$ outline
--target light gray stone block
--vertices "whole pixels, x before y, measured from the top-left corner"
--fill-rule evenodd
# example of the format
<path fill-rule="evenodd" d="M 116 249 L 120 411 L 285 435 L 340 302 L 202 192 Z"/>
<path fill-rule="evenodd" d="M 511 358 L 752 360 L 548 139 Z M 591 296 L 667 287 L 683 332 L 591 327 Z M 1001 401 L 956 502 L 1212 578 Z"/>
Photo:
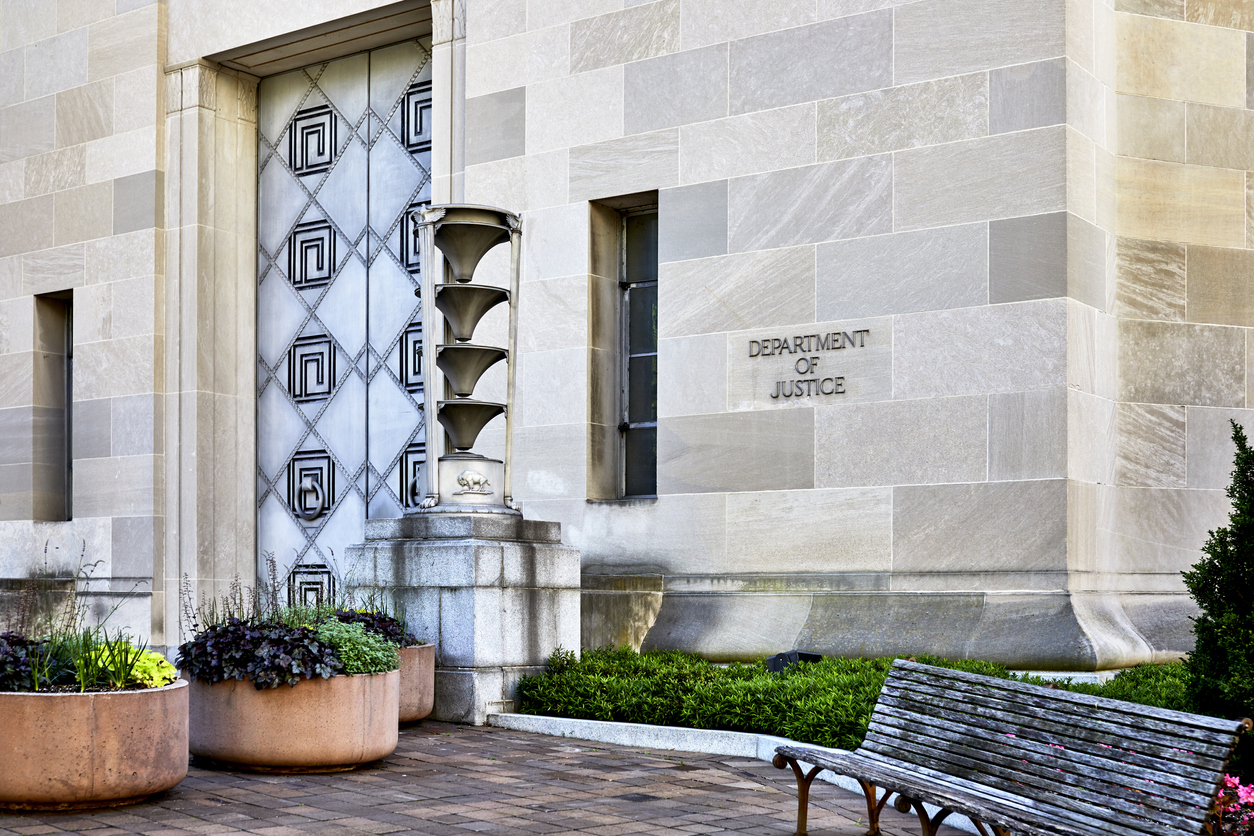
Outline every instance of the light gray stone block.
<path fill-rule="evenodd" d="M 912 398 L 1059 388 L 1067 386 L 1067 310 L 1065 302 L 1045 300 L 1033 302 L 899 316 L 894 319 L 894 398 Z"/>
<path fill-rule="evenodd" d="M 898 487 L 894 491 L 893 572 L 1055 572 L 1061 575 L 1067 568 L 1067 492 L 1065 479 Z"/>
<path fill-rule="evenodd" d="M 987 477 L 988 435 L 988 399 L 982 395 L 973 396 L 816 407 L 815 416 L 815 486 L 824 488 L 983 481 Z"/>
<path fill-rule="evenodd" d="M 805 624 L 811 600 L 809 595 L 745 595 L 677 594 L 664 595 L 657 620 L 642 644 L 642 649 L 681 649 L 728 661 L 747 661 L 797 646 L 797 638 Z"/>
<path fill-rule="evenodd" d="M 915 232 L 876 236 L 822 244 L 817 247 L 816 305 L 818 318 L 823 320 L 895 314 L 981 305 L 989 301 L 988 234 L 986 224 L 972 224 Z"/>
<path fill-rule="evenodd" d="M 812 247 L 795 247 L 774 250 L 733 254 L 726 256 L 680 262 L 665 262 L 659 266 L 659 336 L 668 337 L 773 326 L 812 320 L 814 308 L 814 256 Z"/>
<path fill-rule="evenodd" d="M 586 445 L 587 426 L 578 424 L 540 427 L 518 427 L 514 432 L 513 484 L 515 495 L 521 500 L 585 497 L 588 463 Z"/>
<path fill-rule="evenodd" d="M 73 496 L 75 516 L 94 517 L 149 515 L 153 513 L 154 493 L 153 487 L 156 470 L 151 456 L 131 456 L 76 460 L 73 475 Z"/>
<path fill-rule="evenodd" d="M 1230 485 L 1236 449 L 1232 439 L 1231 421 L 1236 421 L 1245 431 L 1248 438 L 1254 425 L 1254 411 L 1247 409 L 1220 409 L 1187 407 L 1187 448 L 1183 455 L 1187 462 L 1187 488 L 1225 489 Z M 1184 427 L 1177 427 L 1178 431 L 1173 441 L 1180 442 Z M 1175 407 L 1178 411 L 1185 412 L 1183 408 Z M 1163 487 L 1175 487 L 1179 484 Z"/>
<path fill-rule="evenodd" d="M 891 568 L 892 497 L 890 488 L 846 490 L 774 491 L 755 493 L 733 493 L 728 496 L 728 558 L 732 565 L 751 566 L 760 573 L 778 572 L 784 574 L 845 572 L 850 573 L 885 572 Z"/>
<path fill-rule="evenodd" d="M 1138 319 L 1184 320 L 1186 311 L 1186 245 L 1170 242 L 1152 241 L 1120 237 L 1116 239 L 1116 268 L 1115 313 L 1122 317 Z"/>
<path fill-rule="evenodd" d="M 814 413 L 810 408 L 766 412 L 742 412 L 717 415 L 676 417 L 660 420 L 658 427 L 658 494 L 760 490 L 808 489 L 814 487 Z"/>
<path fill-rule="evenodd" d="M 1116 485 L 1132 487 L 1184 487 L 1186 483 L 1186 411 L 1184 407 L 1169 405 L 1119 403 L 1117 409 Z M 1215 410 L 1198 410 L 1208 412 Z"/>
<path fill-rule="evenodd" d="M 633 135 L 589 145 L 571 148 L 569 154 L 570 201 L 605 198 L 675 185 L 679 178 L 679 132 L 675 128 L 650 133 Z"/>
<path fill-rule="evenodd" d="M 0 111 L 0 164 L 55 150 L 55 99 L 51 95 L 9 106 Z"/>
<path fill-rule="evenodd" d="M 73 404 L 72 434 L 73 438 L 72 450 L 75 460 L 111 456 L 112 423 L 111 418 L 111 399 L 103 398 L 91 400 L 77 401 Z"/>
<path fill-rule="evenodd" d="M 25 49 L 25 99 L 32 100 L 84 84 L 88 81 L 88 29 L 81 28 L 30 44 Z"/>
<path fill-rule="evenodd" d="M 19 49 L 0 52 L 0 108 L 20 103 L 24 100 L 24 51 Z"/>
<path fill-rule="evenodd" d="M 1047 389 L 1037 391 L 994 394 L 989 397 L 989 459 L 988 480 L 993 481 L 1008 481 L 1064 478 L 1067 474 L 1067 392 L 1063 389 Z"/>
<path fill-rule="evenodd" d="M 467 99 L 465 105 L 466 165 L 473 165 L 521 155 L 525 152 L 526 124 L 526 86 L 507 90 Z"/>
<path fill-rule="evenodd" d="M 816 118 L 814 102 L 756 112 L 684 126 L 681 130 L 681 182 L 697 183 L 808 165 L 815 163 Z"/>
<path fill-rule="evenodd" d="M 154 545 L 158 540 L 162 529 L 159 518 L 145 516 L 143 517 L 120 517 L 112 519 L 111 528 L 112 544 L 111 559 L 113 574 L 118 577 L 152 577 Z"/>
<path fill-rule="evenodd" d="M 682 0 L 681 38 L 685 49 L 747 38 L 755 35 L 787 29 L 815 22 L 814 4 L 808 0 L 785 0 L 765 5 L 754 0 Z"/>
<path fill-rule="evenodd" d="M 594 17 L 573 21 L 570 26 L 570 50 L 571 72 L 576 73 L 624 64 L 673 52 L 679 48 L 680 34 L 680 0 L 657 0 L 657 1 Z"/>
<path fill-rule="evenodd" d="M 623 71 L 618 66 L 527 85 L 526 148 L 532 154 L 596 142 L 621 136 L 623 132 Z"/>
<path fill-rule="evenodd" d="M 660 190 L 658 196 L 658 262 L 669 262 L 727 254 L 728 204 L 728 184 L 725 179 L 708 183 Z"/>
<path fill-rule="evenodd" d="M 159 431 L 162 426 L 162 403 L 160 398 L 149 394 L 116 397 L 111 400 L 112 420 L 112 455 L 123 456 L 160 453 L 159 443 L 161 437 Z"/>
<path fill-rule="evenodd" d="M 727 410 L 726 338 L 722 333 L 690 337 L 658 340 L 658 414 L 662 417 L 681 415 L 719 413 Z"/>
<path fill-rule="evenodd" d="M 980 73 L 909 85 L 898 86 L 819 102 L 817 106 L 818 160 L 823 161 L 881 153 L 986 136 L 989 131 L 989 100 L 988 77 Z"/>
<path fill-rule="evenodd" d="M 1072 388 L 1067 390 L 1067 420 L 1068 474 L 1073 488 L 1080 483 L 1095 485 L 1112 485 L 1115 480 L 1115 469 L 1117 426 L 1115 403 L 1111 400 Z"/>
<path fill-rule="evenodd" d="M 976 0 L 958 5 L 946 0 L 923 0 L 917 3 L 905 4 L 894 10 L 894 83 L 903 84 L 1057 57 L 1065 53 L 1065 0 Z"/>
<path fill-rule="evenodd" d="M 579 503 L 579 509 L 563 514 L 567 518 L 582 511 L 582 524 L 568 528 L 571 543 L 587 549 L 584 571 L 646 573 L 729 572 L 734 570 L 727 557 L 727 495 L 722 493 L 663 495 L 650 499 Z"/>
<path fill-rule="evenodd" d="M 1049 126 L 1066 122 L 1066 75 L 1065 58 L 1055 58 L 1045 61 L 995 69 L 989 73 L 989 132 L 995 134 Z"/>
<path fill-rule="evenodd" d="M 1223 491 L 1168 488 L 1141 488 L 1119 487 L 1117 491 L 1117 557 L 1121 572 L 1171 575 L 1172 589 L 1179 583 L 1178 573 L 1189 568 L 1201 558 L 1201 546 L 1206 542 L 1209 531 L 1226 524 L 1231 504 Z"/>
<path fill-rule="evenodd" d="M 989 224 L 989 302 L 993 304 L 1067 296 L 1067 212 L 1056 213 L 993 221 Z"/>
<path fill-rule="evenodd" d="M 892 319 L 884 318 L 811 323 L 728 334 L 728 409 L 735 410 L 795 408 L 887 400 L 892 398 L 893 356 Z M 786 340 L 793 350 L 785 351 L 782 346 Z M 839 392 L 834 380 L 843 377 Z"/>
<path fill-rule="evenodd" d="M 1106 232 L 1073 214 L 1068 213 L 1066 217 L 1067 248 L 1067 296 L 1100 311 L 1107 311 L 1110 306 L 1108 293 L 1110 248 Z"/>
<path fill-rule="evenodd" d="M 1165 99 L 1119 94 L 1117 98 L 1117 149 L 1120 154 L 1144 158 L 1178 162 L 1185 162 L 1187 142 L 1187 112 L 1189 108 L 1185 102 Z"/>
<path fill-rule="evenodd" d="M 25 159 L 24 194 L 30 197 L 84 185 L 86 175 L 85 146 L 79 145 Z"/>
<path fill-rule="evenodd" d="M 731 43 L 729 79 L 730 113 L 735 114 L 779 107 L 783 105 L 834 97 L 892 85 L 893 20 L 891 11 L 878 11 L 752 37 Z M 824 56 L 824 60 L 814 60 L 814 56 Z"/>
<path fill-rule="evenodd" d="M 1192 599 L 1182 595 L 1124 594 L 1120 596 L 1123 609 L 1139 635 L 1143 637 L 1154 652 L 1153 663 L 1178 661 L 1194 647 L 1191 619 L 1197 617 L 1199 611 Z"/>
<path fill-rule="evenodd" d="M 1230 327 L 1132 320 L 1121 320 L 1118 324 L 1118 346 L 1119 366 L 1118 397 L 1119 401 L 1134 402 L 1236 407 L 1245 405 L 1246 355 L 1244 330 Z"/>
<path fill-rule="evenodd" d="M 901 230 L 1062 211 L 1066 208 L 1065 179 L 1065 128 L 1053 127 L 895 153 L 893 178 L 895 228 Z"/>
<path fill-rule="evenodd" d="M 800 244 L 886 233 L 892 230 L 893 171 L 889 156 L 880 156 L 818 165 L 732 179 L 729 184 L 729 251 L 736 252 L 791 246 Z"/>
<path fill-rule="evenodd" d="M 645 132 L 721 118 L 728 114 L 728 44 L 716 45 L 629 63 L 624 68 L 624 132 L 628 134 Z"/>
<path fill-rule="evenodd" d="M 164 173 L 156 170 L 118 178 L 113 181 L 113 234 L 121 234 L 164 225 Z"/>

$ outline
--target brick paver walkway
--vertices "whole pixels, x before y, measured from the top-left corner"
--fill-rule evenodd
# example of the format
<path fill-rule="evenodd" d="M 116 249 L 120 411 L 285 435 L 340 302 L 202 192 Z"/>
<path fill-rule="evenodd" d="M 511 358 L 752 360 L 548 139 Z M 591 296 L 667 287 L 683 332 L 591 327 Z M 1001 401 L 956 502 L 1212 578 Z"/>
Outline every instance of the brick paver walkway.
<path fill-rule="evenodd" d="M 106 836 L 141 833 L 150 836 L 251 833 L 261 836 L 357 836 L 361 834 L 523 834 L 582 833 L 610 836 L 625 834 L 700 834 L 727 831 L 784 836 L 794 831 L 796 803 L 792 774 L 757 760 L 632 748 L 490 728 L 427 723 L 403 728 L 397 752 L 383 762 L 355 772 L 326 775 L 262 775 L 211 771 L 194 766 L 180 786 L 145 803 L 109 811 L 65 814 L 0 812 L 0 833 L 28 836 L 66 832 Z M 810 831 L 818 836 L 861 836 L 866 830 L 863 798 L 816 780 L 811 794 Z M 883 815 L 884 833 L 894 836 L 918 835 L 918 820 L 888 808 Z"/>

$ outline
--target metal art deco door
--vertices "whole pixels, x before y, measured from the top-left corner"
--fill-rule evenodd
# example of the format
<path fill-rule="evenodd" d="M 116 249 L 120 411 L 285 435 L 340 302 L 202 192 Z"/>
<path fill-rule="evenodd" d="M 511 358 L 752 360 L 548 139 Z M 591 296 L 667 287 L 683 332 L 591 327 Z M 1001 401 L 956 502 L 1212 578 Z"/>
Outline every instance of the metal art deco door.
<path fill-rule="evenodd" d="M 418 261 L 409 210 L 430 200 L 430 43 L 424 40 L 403 43 L 264 79 L 259 86 L 258 308 L 258 542 L 289 574 L 289 596 L 310 603 L 325 595 L 334 582 L 336 561 L 350 543 L 363 541 L 365 517 L 397 516 L 413 501 L 411 487 L 424 457 L 422 351 Z M 339 565 L 340 577 L 352 568 Z"/>

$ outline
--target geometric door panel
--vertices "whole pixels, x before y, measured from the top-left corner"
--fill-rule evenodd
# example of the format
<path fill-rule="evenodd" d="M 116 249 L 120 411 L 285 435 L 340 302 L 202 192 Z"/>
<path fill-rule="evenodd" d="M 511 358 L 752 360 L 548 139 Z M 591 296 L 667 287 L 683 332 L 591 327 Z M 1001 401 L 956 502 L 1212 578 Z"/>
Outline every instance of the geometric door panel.
<path fill-rule="evenodd" d="M 263 79 L 259 86 L 257 363 L 258 539 L 260 551 L 273 553 L 284 571 L 299 574 L 302 600 L 316 594 L 322 567 L 343 573 L 349 568 L 337 564 L 349 544 L 363 541 L 366 517 L 398 517 L 411 503 L 413 475 L 425 454 L 421 357 L 420 267 L 412 244 L 409 211 L 430 201 L 431 76 L 429 40 L 421 38 Z"/>

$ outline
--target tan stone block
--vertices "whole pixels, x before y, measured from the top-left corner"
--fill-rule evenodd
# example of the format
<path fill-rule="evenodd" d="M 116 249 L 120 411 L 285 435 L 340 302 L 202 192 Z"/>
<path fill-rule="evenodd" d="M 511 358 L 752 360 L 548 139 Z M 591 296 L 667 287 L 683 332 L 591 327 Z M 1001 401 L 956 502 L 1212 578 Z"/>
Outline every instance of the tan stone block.
<path fill-rule="evenodd" d="M 1184 320 L 1186 310 L 1186 246 L 1181 244 L 1125 238 L 1116 238 L 1116 295 L 1114 312 L 1117 316 L 1139 319 Z"/>
<path fill-rule="evenodd" d="M 1068 126 L 1066 137 L 1066 195 L 1067 211 L 1091 223 L 1097 223 L 1098 184 L 1096 166 L 1096 156 L 1098 149 L 1092 140 Z"/>
<path fill-rule="evenodd" d="M 1220 246 L 1243 246 L 1245 241 L 1245 195 L 1244 172 L 1121 157 L 1117 164 L 1118 178 L 1117 233 L 1124 236 L 1149 239 L 1160 239 Z"/>
<path fill-rule="evenodd" d="M 111 17 L 93 24 L 89 27 L 88 62 L 88 76 L 91 81 L 121 74 L 145 66 L 157 64 L 160 37 L 158 31 L 158 6 L 154 4 L 128 13 Z"/>
<path fill-rule="evenodd" d="M 1254 267 L 1254 250 L 1192 246 L 1187 249 L 1187 321 L 1227 325 L 1254 326 L 1254 284 L 1249 280 Z"/>
<path fill-rule="evenodd" d="M 1121 155 L 1185 163 L 1186 143 L 1186 105 L 1182 102 L 1156 98 L 1119 94 L 1117 98 L 1117 152 Z"/>
<path fill-rule="evenodd" d="M 1121 486 L 1144 487 L 1184 487 L 1186 483 L 1186 410 L 1183 406 L 1144 404 L 1117 404 L 1117 417 L 1116 484 Z"/>
<path fill-rule="evenodd" d="M 97 398 L 149 393 L 154 391 L 160 367 L 160 341 L 152 335 L 108 340 L 81 346 L 75 359 L 76 379 L 75 397 L 86 400 Z"/>
<path fill-rule="evenodd" d="M 1223 108 L 1191 103 L 1188 107 L 1188 162 L 1192 164 L 1235 169 L 1254 169 L 1254 113 L 1244 108 Z"/>
<path fill-rule="evenodd" d="M 24 166 L 25 184 L 24 192 L 28 198 L 62 190 L 84 186 L 86 167 L 84 146 L 73 146 L 27 159 Z"/>
<path fill-rule="evenodd" d="M 1254 30 L 1254 0 L 1187 0 L 1185 14 L 1185 19 L 1197 23 L 1243 30 Z"/>
<path fill-rule="evenodd" d="M 1152 97 L 1200 102 L 1222 106 L 1241 107 L 1245 106 L 1245 34 L 1240 32 L 1140 15 L 1118 14 L 1117 19 L 1117 91 Z"/>
<path fill-rule="evenodd" d="M 570 26 L 570 61 L 572 74 L 654 57 L 674 52 L 679 48 L 680 32 L 680 0 L 659 0 L 651 3 L 633 6 L 620 11 L 572 22 Z"/>
<path fill-rule="evenodd" d="M 1186 0 L 1115 0 L 1114 7 L 1116 11 L 1180 20 L 1185 19 L 1185 8 Z"/>
<path fill-rule="evenodd" d="M 113 195 L 112 182 L 108 181 L 59 192 L 54 195 L 55 201 L 55 243 L 61 245 L 105 237 L 113 232 Z"/>
<path fill-rule="evenodd" d="M 1119 370 L 1118 400 L 1128 402 L 1240 407 L 1246 403 L 1246 356 L 1245 333 L 1242 329 L 1220 326 L 1134 320 L 1121 320 L 1119 324 L 1118 366 Z"/>
<path fill-rule="evenodd" d="M 56 143 L 58 148 L 84 143 L 108 136 L 113 132 L 114 114 L 114 79 L 106 79 L 57 93 L 55 99 L 56 121 Z"/>
<path fill-rule="evenodd" d="M 55 292 L 79 286 L 85 282 L 84 265 L 84 253 L 82 244 L 78 244 L 46 249 L 24 255 L 21 260 L 23 293 L 38 294 Z"/>
<path fill-rule="evenodd" d="M 22 254 L 53 246 L 54 198 L 50 195 L 0 205 L 0 229 L 5 231 L 0 237 L 0 257 Z"/>
<path fill-rule="evenodd" d="M 1246 222 L 1246 247 L 1254 247 L 1254 173 L 1246 171 L 1245 180 Z"/>

